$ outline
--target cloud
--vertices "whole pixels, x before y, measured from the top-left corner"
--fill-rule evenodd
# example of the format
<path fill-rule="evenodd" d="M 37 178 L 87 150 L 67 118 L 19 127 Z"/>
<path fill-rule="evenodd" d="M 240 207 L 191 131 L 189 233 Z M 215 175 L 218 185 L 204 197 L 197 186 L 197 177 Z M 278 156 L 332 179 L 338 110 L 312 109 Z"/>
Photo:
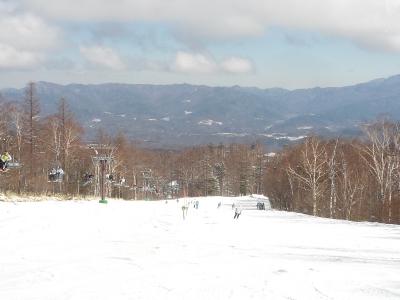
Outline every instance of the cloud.
<path fill-rule="evenodd" d="M 55 19 L 82 21 L 107 21 L 120 22 L 131 21 L 162 22 L 169 24 L 175 27 L 177 31 L 186 32 L 198 37 L 220 39 L 249 37 L 262 35 L 270 26 L 278 26 L 292 29 L 311 30 L 325 34 L 343 37 L 365 47 L 378 47 L 388 50 L 400 51 L 400 2 L 396 0 L 287 0 L 282 0 L 278 2 L 274 0 L 218 0 L 176 0 L 172 1 L 158 0 L 66 0 L 62 1 L 46 0 L 19 0 L 26 8 Z"/>
<path fill-rule="evenodd" d="M 188 73 L 214 73 L 224 71 L 222 72 L 235 73 L 247 73 L 252 71 L 253 67 L 252 63 L 248 60 L 243 58 L 236 57 L 232 57 L 225 59 L 220 63 L 216 61 L 211 57 L 203 54 L 197 53 L 191 53 L 179 51 L 176 55 L 175 60 L 173 64 L 172 70 L 177 72 Z"/>
<path fill-rule="evenodd" d="M 13 15 L 1 15 L 0 24 L 0 40 L 2 43 L 10 45 L 20 49 L 41 50 L 53 47 L 57 44 L 58 40 L 57 36 L 58 32 L 56 29 L 45 24 L 43 20 L 31 14 Z"/>
<path fill-rule="evenodd" d="M 252 64 L 249 60 L 237 57 L 232 57 L 225 60 L 221 63 L 221 69 L 225 71 L 225 72 L 234 73 L 247 73 L 252 72 L 254 68 Z"/>
<path fill-rule="evenodd" d="M 40 55 L 36 54 L 37 53 L 27 51 L 19 50 L 9 45 L 0 44 L 0 69 L 24 69 L 33 67 L 39 64 L 41 59 Z"/>
<path fill-rule="evenodd" d="M 54 27 L 47 24 L 39 17 L 33 14 L 29 13 L 20 12 L 16 10 L 16 6 L 4 1 L 0 3 L 0 68 L 15 69 L 27 68 L 36 66 L 44 59 L 46 51 L 55 48 L 59 42 L 59 31 Z"/>
<path fill-rule="evenodd" d="M 211 58 L 207 57 L 203 54 L 195 53 L 194 54 L 180 51 L 176 54 L 175 61 L 173 65 L 173 70 L 180 72 L 187 73 L 210 73 L 214 72 L 217 68 L 216 64 Z"/>
<path fill-rule="evenodd" d="M 16 4 L 13 0 L 13 2 L 9 0 L 1 0 L 0 3 L 0 12 L 5 13 L 11 13 L 15 11 L 17 6 L 17 2 Z"/>
<path fill-rule="evenodd" d="M 93 46 L 89 47 L 80 47 L 80 52 L 87 61 L 94 66 L 99 67 L 106 68 L 114 70 L 120 70 L 125 69 L 125 65 L 122 61 L 118 54 L 112 49 L 107 47 L 97 46 Z"/>

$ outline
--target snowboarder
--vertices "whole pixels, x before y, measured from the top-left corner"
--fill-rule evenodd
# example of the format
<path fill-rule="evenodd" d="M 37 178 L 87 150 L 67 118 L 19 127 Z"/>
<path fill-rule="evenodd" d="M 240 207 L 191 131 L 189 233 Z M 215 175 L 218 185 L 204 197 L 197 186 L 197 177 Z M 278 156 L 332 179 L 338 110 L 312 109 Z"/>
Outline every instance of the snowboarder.
<path fill-rule="evenodd" d="M 0 160 L 0 167 L 2 171 L 6 171 L 8 166 L 8 162 L 12 159 L 11 155 L 6 151 L 1 155 Z"/>
<path fill-rule="evenodd" d="M 238 219 L 242 211 L 241 207 L 237 206 L 235 209 L 235 212 L 234 219 Z"/>

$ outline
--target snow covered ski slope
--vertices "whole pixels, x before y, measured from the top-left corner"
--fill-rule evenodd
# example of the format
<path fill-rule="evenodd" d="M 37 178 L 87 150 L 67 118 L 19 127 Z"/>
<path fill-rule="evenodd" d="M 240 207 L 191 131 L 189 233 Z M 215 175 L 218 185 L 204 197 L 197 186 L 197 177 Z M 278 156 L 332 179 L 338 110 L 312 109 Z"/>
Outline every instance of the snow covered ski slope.
<path fill-rule="evenodd" d="M 128 299 L 268 299 L 400 299 L 400 226 L 371 223 L 357 223 L 312 217 L 299 214 L 273 211 L 244 210 L 238 220 L 234 220 L 229 198 L 199 198 L 199 208 L 195 209 L 191 203 L 186 219 L 183 221 L 181 205 L 187 202 L 181 199 L 178 204 L 175 200 L 152 202 L 111 201 L 105 206 L 96 201 L 42 202 L 0 202 L 0 299 L 7 300 Z M 217 208 L 219 201 L 223 201 L 221 207 Z"/>

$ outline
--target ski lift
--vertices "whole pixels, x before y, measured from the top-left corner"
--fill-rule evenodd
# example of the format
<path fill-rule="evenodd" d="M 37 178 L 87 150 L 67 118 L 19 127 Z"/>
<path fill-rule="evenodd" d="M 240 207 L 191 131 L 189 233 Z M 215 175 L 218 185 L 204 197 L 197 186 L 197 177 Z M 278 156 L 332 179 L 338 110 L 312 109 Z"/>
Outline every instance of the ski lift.
<path fill-rule="evenodd" d="M 121 177 L 118 181 L 114 181 L 113 185 L 117 187 L 123 187 L 127 188 L 131 187 L 126 183 L 126 181 L 125 177 Z"/>
<path fill-rule="evenodd" d="M 85 173 L 83 177 L 83 182 L 82 186 L 86 186 L 92 183 L 94 179 L 94 175 L 89 173 Z"/>
<path fill-rule="evenodd" d="M 7 168 L 10 169 L 17 169 L 22 167 L 22 166 L 19 162 L 15 161 L 10 161 L 9 163 L 8 161 Z"/>
<path fill-rule="evenodd" d="M 59 183 L 60 183 L 63 181 L 64 171 L 60 166 L 56 166 L 58 167 L 54 167 L 49 171 L 48 178 L 48 182 Z"/>
<path fill-rule="evenodd" d="M 18 161 L 13 160 L 15 159 L 13 157 L 11 160 L 4 163 L 5 162 L 1 161 L 2 166 L 0 167 L 0 171 L 1 173 L 5 173 L 9 171 L 9 170 L 16 169 L 22 167 L 22 163 L 21 165 Z"/>

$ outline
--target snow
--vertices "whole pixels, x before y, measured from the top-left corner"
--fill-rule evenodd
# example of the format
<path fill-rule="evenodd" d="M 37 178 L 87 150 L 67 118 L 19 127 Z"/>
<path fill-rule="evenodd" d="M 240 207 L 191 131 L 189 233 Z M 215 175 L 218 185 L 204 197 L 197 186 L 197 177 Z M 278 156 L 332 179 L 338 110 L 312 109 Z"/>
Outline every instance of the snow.
<path fill-rule="evenodd" d="M 304 135 L 300 136 L 287 136 L 286 134 L 278 133 L 273 133 L 271 134 L 260 134 L 258 135 L 270 138 L 277 140 L 284 140 L 295 141 L 307 138 L 308 137 Z"/>
<path fill-rule="evenodd" d="M 109 200 L 109 205 L 100 204 L 96 201 L 64 201 L 18 202 L 26 199 L 14 198 L 12 202 L 3 197 L 0 203 L 0 299 L 14 300 L 39 299 L 211 299 L 400 299 L 400 226 L 364 222 L 359 223 L 313 217 L 300 214 L 275 211 L 244 210 L 238 220 L 234 220 L 231 205 L 236 198 L 213 197 L 162 201 L 129 201 Z M 186 220 L 182 218 L 182 205 L 190 205 Z M 194 209 L 192 205 L 198 199 L 200 203 L 199 210 Z"/>
<path fill-rule="evenodd" d="M 270 138 L 274 138 L 274 135 L 272 134 L 259 134 L 257 135 L 262 136 Z"/>
<path fill-rule="evenodd" d="M 284 140 L 295 141 L 307 138 L 307 136 L 281 136 L 279 137 L 274 137 L 275 140 Z"/>
<path fill-rule="evenodd" d="M 225 136 L 240 137 L 244 137 L 250 135 L 247 133 L 236 133 L 222 132 L 218 132 L 220 133 L 216 133 L 212 135 L 221 136 Z"/>
<path fill-rule="evenodd" d="M 207 120 L 202 120 L 197 123 L 200 125 L 205 125 L 209 126 L 216 125 L 222 125 L 223 123 L 218 121 L 214 121 L 214 120 L 209 119 Z"/>
<path fill-rule="evenodd" d="M 291 141 L 295 141 L 307 138 L 307 136 L 305 135 L 301 136 L 296 136 L 294 137 L 290 136 L 283 138 L 286 139 L 287 139 Z M 280 138 L 275 138 L 278 139 L 282 139 Z"/>
<path fill-rule="evenodd" d="M 313 129 L 313 126 L 301 126 L 296 128 L 299 130 L 309 130 Z"/>

